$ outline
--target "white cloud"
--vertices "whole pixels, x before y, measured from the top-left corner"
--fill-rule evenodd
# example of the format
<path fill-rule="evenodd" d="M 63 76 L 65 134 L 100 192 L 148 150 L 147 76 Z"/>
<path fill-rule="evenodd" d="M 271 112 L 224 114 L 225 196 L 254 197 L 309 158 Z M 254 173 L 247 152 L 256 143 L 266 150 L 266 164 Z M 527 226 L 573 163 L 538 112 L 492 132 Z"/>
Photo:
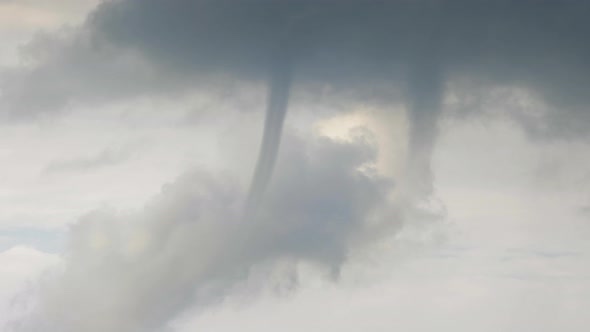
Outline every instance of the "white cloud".
<path fill-rule="evenodd" d="M 18 296 L 27 296 L 23 292 L 31 286 L 36 284 L 39 278 L 43 272 L 59 264 L 61 260 L 57 255 L 45 253 L 28 247 L 20 246 L 16 246 L 7 250 L 0 252 L 0 327 L 7 328 L 6 325 L 16 312 L 23 308 L 16 308 L 21 304 Z"/>

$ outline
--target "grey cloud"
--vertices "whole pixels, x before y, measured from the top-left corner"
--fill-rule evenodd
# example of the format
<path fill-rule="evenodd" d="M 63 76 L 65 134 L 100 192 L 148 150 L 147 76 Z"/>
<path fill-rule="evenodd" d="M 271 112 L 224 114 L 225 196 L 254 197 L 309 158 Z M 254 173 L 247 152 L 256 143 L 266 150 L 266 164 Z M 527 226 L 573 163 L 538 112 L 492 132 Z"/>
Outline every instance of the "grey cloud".
<path fill-rule="evenodd" d="M 316 138 L 309 142 L 288 135 L 280 161 L 281 166 L 256 217 L 244 222 L 241 215 L 245 192 L 231 180 L 198 172 L 183 175 L 174 183 L 163 187 L 161 193 L 140 212 L 124 216 L 105 211 L 98 211 L 83 218 L 72 229 L 64 270 L 42 288 L 39 308 L 20 325 L 14 324 L 18 331 L 126 331 L 162 331 L 168 322 L 190 305 L 201 305 L 218 301 L 240 281 L 244 281 L 256 266 L 273 266 L 282 262 L 308 262 L 337 271 L 351 252 L 370 244 L 401 226 L 401 221 L 386 197 L 392 185 L 390 180 L 359 170 L 361 166 L 374 161 L 375 151 L 367 142 L 360 139 L 352 143 L 338 143 L 325 138 Z"/>
<path fill-rule="evenodd" d="M 57 161 L 51 163 L 41 172 L 45 174 L 79 172 L 87 171 L 109 166 L 119 164 L 129 159 L 133 153 L 129 148 L 107 148 L 94 155 L 89 156 Z"/>
<path fill-rule="evenodd" d="M 336 268 L 346 259 L 348 246 L 356 241 L 361 241 L 366 234 L 372 241 L 384 227 L 399 227 L 399 216 L 395 214 L 387 195 L 393 187 L 391 180 L 377 175 L 360 171 L 359 168 L 375 161 L 376 151 L 360 136 L 354 144 L 334 142 L 324 137 L 313 141 L 310 145 L 293 142 L 294 137 L 287 137 L 287 142 L 282 153 L 292 157 L 279 159 L 276 176 L 269 188 L 269 195 L 264 201 L 260 218 L 267 223 L 259 227 L 272 229 L 277 233 L 275 245 L 286 247 L 286 251 L 313 257 Z"/>

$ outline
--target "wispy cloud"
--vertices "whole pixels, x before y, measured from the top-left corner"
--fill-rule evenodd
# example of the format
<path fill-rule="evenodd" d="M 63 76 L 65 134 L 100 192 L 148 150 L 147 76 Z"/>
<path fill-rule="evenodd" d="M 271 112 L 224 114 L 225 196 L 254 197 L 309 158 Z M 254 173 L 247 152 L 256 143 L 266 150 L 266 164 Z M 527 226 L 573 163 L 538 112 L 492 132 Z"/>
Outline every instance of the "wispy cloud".
<path fill-rule="evenodd" d="M 78 173 L 96 170 L 107 167 L 114 166 L 121 164 L 133 157 L 136 152 L 137 147 L 125 147 L 121 148 L 107 148 L 93 155 L 63 160 L 54 161 L 42 170 L 42 174 L 71 173 Z"/>

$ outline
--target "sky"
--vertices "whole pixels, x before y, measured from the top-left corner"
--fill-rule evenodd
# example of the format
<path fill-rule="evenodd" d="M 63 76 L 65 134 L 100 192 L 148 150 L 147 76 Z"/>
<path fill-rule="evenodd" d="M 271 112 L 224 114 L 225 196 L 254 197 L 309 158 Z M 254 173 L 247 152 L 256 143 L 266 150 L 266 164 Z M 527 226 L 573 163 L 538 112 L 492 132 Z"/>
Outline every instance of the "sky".
<path fill-rule="evenodd" d="M 590 307 L 590 171 L 590 63 L 590 49 L 584 39 L 590 31 L 590 5 L 580 1 L 348 0 L 214 0 L 52 0 L 0 0 L 0 163 L 0 330 L 19 332 L 69 332 L 302 331 L 524 331 L 586 331 L 590 323 L 586 308 Z"/>

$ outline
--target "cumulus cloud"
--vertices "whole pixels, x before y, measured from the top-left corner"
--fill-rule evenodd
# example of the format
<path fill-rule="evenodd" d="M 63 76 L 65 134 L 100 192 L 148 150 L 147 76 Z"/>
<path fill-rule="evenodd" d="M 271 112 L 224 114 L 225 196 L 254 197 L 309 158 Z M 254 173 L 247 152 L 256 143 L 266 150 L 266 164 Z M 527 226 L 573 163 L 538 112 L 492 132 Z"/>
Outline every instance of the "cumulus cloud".
<path fill-rule="evenodd" d="M 377 153 L 368 141 L 360 137 L 351 142 L 337 142 L 322 136 L 306 142 L 295 136 L 288 136 L 280 162 L 279 172 L 269 188 L 268 197 L 261 206 L 258 214 L 245 222 L 242 217 L 245 190 L 229 179 L 200 172 L 192 172 L 163 187 L 162 192 L 141 211 L 129 215 L 99 210 L 82 218 L 72 229 L 63 270 L 41 288 L 37 310 L 20 324 L 14 324 L 17 331 L 162 331 L 167 323 L 190 305 L 202 305 L 219 300 L 239 282 L 244 281 L 253 268 L 288 262 L 304 262 L 326 268 L 336 273 L 352 252 L 370 245 L 384 235 L 390 234 L 402 225 L 398 211 L 388 199 L 393 183 L 370 170 Z"/>

